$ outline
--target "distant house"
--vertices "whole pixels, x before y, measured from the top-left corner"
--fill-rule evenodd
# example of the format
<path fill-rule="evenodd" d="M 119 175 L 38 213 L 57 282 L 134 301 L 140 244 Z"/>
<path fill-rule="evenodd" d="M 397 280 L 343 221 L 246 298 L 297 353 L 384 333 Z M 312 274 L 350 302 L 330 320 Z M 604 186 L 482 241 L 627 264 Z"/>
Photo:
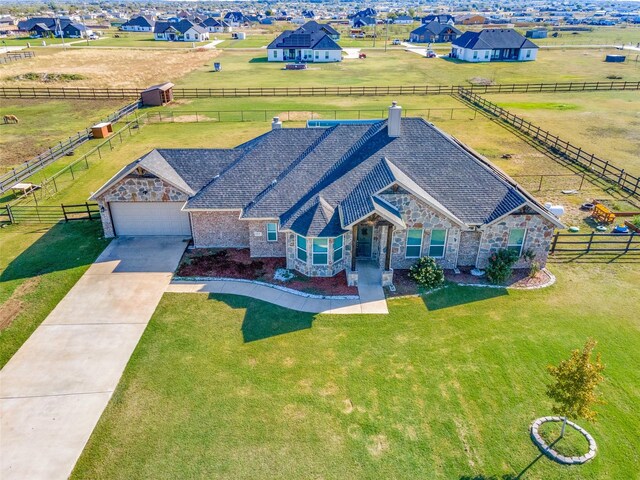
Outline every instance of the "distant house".
<path fill-rule="evenodd" d="M 528 38 L 538 39 L 543 38 L 547 38 L 548 34 L 547 30 L 541 29 L 537 29 L 535 30 L 529 30 L 525 32 L 525 37 Z"/>
<path fill-rule="evenodd" d="M 238 27 L 250 22 L 248 20 L 243 13 L 238 11 L 233 12 L 227 12 L 224 17 L 225 22 L 227 22 L 230 26 L 234 27 Z"/>
<path fill-rule="evenodd" d="M 414 30 L 410 34 L 410 42 L 417 43 L 440 43 L 451 42 L 463 34 L 457 28 L 447 23 L 441 23 L 434 21 L 427 24 L 424 24 Z"/>
<path fill-rule="evenodd" d="M 351 20 L 351 26 L 354 28 L 361 28 L 368 27 L 376 25 L 377 22 L 375 17 L 364 16 L 362 17 L 356 17 L 352 19 Z"/>
<path fill-rule="evenodd" d="M 232 31 L 232 27 L 225 21 L 221 19 L 217 19 L 212 17 L 209 17 L 199 24 L 199 25 L 210 33 L 226 33 Z"/>
<path fill-rule="evenodd" d="M 446 14 L 431 14 L 422 18 L 421 21 L 422 24 L 427 24 L 434 21 L 444 24 L 448 24 L 453 25 L 455 24 L 455 19 L 452 15 Z"/>
<path fill-rule="evenodd" d="M 120 29 L 123 31 L 146 32 L 152 32 L 154 28 L 155 22 L 154 20 L 146 18 L 145 16 L 140 15 L 131 18 L 131 19 L 121 25 Z"/>
<path fill-rule="evenodd" d="M 204 28 L 191 22 L 191 21 L 185 19 L 175 22 L 156 22 L 154 29 L 154 34 L 155 40 L 168 41 L 174 41 L 197 42 L 205 41 L 209 39 L 209 32 Z"/>
<path fill-rule="evenodd" d="M 342 60 L 342 48 L 321 28 L 313 27 L 305 29 L 306 24 L 294 31 L 286 30 L 281 34 L 272 42 L 267 46 L 268 56 L 268 61 L 275 62 L 290 61 L 319 63 L 338 62 Z M 322 25 L 316 23 L 317 27 L 322 27 Z"/>
<path fill-rule="evenodd" d="M 413 18 L 407 15 L 400 15 L 393 19 L 393 23 L 396 24 L 409 24 L 409 25 L 413 23 Z"/>
<path fill-rule="evenodd" d="M 340 33 L 336 30 L 330 25 L 326 24 L 321 24 L 315 21 L 307 22 L 296 30 L 297 33 L 306 33 L 311 34 L 319 31 L 324 33 L 328 35 L 332 40 L 336 41 L 340 40 Z"/>
<path fill-rule="evenodd" d="M 479 25 L 487 23 L 487 17 L 477 14 L 465 14 L 455 18 L 455 23 L 465 25 Z"/>
<path fill-rule="evenodd" d="M 76 38 L 84 38 L 94 33 L 83 24 L 75 22 L 68 18 L 35 17 L 18 22 L 18 29 L 23 32 L 27 33 L 31 36 L 40 38 L 53 37 Z"/>
<path fill-rule="evenodd" d="M 514 30 L 510 29 L 485 29 L 479 32 L 468 31 L 452 42 L 452 50 L 450 56 L 457 59 L 470 62 L 515 61 L 532 61 L 536 59 L 538 46 Z"/>

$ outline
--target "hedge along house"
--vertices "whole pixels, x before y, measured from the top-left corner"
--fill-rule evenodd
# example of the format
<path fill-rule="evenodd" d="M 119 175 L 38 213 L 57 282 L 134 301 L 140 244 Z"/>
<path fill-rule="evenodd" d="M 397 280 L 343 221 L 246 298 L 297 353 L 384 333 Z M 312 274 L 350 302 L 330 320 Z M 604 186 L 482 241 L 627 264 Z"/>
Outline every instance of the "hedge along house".
<path fill-rule="evenodd" d="M 99 203 L 105 235 L 179 235 L 192 237 L 195 247 L 249 248 L 252 257 L 286 257 L 287 266 L 310 276 L 333 276 L 345 269 L 350 283 L 357 283 L 359 261 L 374 262 L 382 271 L 383 284 L 391 284 L 394 269 L 409 268 L 420 256 L 433 256 L 444 268 L 485 266 L 492 251 L 503 248 L 534 252 L 541 265 L 545 264 L 554 228 L 563 226 L 559 220 L 503 173 L 453 138 L 421 118 L 401 118 L 402 108 L 393 104 L 387 120 L 338 124 L 325 128 L 284 128 L 276 118 L 271 131 L 233 149 L 186 149 L 154 150 L 125 167 L 90 198 Z M 517 266 L 527 266 L 523 258 Z"/>

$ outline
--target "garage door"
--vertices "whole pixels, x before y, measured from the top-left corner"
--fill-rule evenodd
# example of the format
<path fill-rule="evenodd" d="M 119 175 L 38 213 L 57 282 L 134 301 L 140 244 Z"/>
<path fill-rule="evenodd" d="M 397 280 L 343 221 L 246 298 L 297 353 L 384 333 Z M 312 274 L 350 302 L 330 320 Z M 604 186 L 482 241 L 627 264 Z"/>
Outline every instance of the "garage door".
<path fill-rule="evenodd" d="M 188 213 L 181 211 L 184 202 L 110 202 L 109 204 L 116 236 L 158 236 L 162 235 L 181 236 L 191 236 L 190 222 Z"/>

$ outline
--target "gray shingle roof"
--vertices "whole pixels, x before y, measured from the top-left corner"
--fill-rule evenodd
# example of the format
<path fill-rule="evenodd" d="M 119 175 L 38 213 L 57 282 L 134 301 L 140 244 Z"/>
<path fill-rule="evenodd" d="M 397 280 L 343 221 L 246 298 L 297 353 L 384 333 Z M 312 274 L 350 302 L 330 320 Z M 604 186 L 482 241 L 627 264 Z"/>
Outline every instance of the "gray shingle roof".
<path fill-rule="evenodd" d="M 282 33 L 268 45 L 267 49 L 305 48 L 309 49 L 332 50 L 342 50 L 342 48 L 323 31 L 319 30 L 308 32 L 299 29 L 295 31 L 286 30 Z"/>
<path fill-rule="evenodd" d="M 426 33 L 430 33 L 434 35 L 440 35 L 443 31 L 450 30 L 457 35 L 461 34 L 460 30 L 446 23 L 441 23 L 436 21 L 432 21 L 431 23 L 424 24 L 410 32 L 413 35 L 423 35 Z"/>
<path fill-rule="evenodd" d="M 451 43 L 456 46 L 476 50 L 491 49 L 514 48 L 539 48 L 535 44 L 514 30 L 512 29 L 485 29 L 479 32 L 467 31 Z"/>
<path fill-rule="evenodd" d="M 386 120 L 372 124 L 341 124 L 328 128 L 303 128 L 275 129 L 233 149 L 161 149 L 152 152 L 138 161 L 170 177 L 175 185 L 177 175 L 195 193 L 187 202 L 186 209 L 236 209 L 241 211 L 241 218 L 278 218 L 282 229 L 289 229 L 306 236 L 334 236 L 343 232 L 345 227 L 375 212 L 382 213 L 387 219 L 402 221 L 393 207 L 376 197 L 381 192 L 396 184 L 417 195 L 457 223 L 475 225 L 488 223 L 528 203 L 534 202 L 522 193 L 504 176 L 453 139 L 422 119 L 416 118 L 403 118 L 401 136 L 389 138 Z"/>

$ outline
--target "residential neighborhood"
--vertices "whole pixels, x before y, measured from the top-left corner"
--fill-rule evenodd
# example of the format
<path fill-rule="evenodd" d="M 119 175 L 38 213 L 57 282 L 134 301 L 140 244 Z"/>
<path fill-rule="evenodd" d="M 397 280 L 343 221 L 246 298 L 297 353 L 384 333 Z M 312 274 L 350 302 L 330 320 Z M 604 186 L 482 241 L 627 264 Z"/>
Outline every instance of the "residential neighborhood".
<path fill-rule="evenodd" d="M 236 1 L 102 2 L 51 2 L 0 1 L 0 479 L 329 479 L 604 480 L 637 478 L 640 422 L 640 158 L 640 3 L 624 0 L 467 2 Z"/>

